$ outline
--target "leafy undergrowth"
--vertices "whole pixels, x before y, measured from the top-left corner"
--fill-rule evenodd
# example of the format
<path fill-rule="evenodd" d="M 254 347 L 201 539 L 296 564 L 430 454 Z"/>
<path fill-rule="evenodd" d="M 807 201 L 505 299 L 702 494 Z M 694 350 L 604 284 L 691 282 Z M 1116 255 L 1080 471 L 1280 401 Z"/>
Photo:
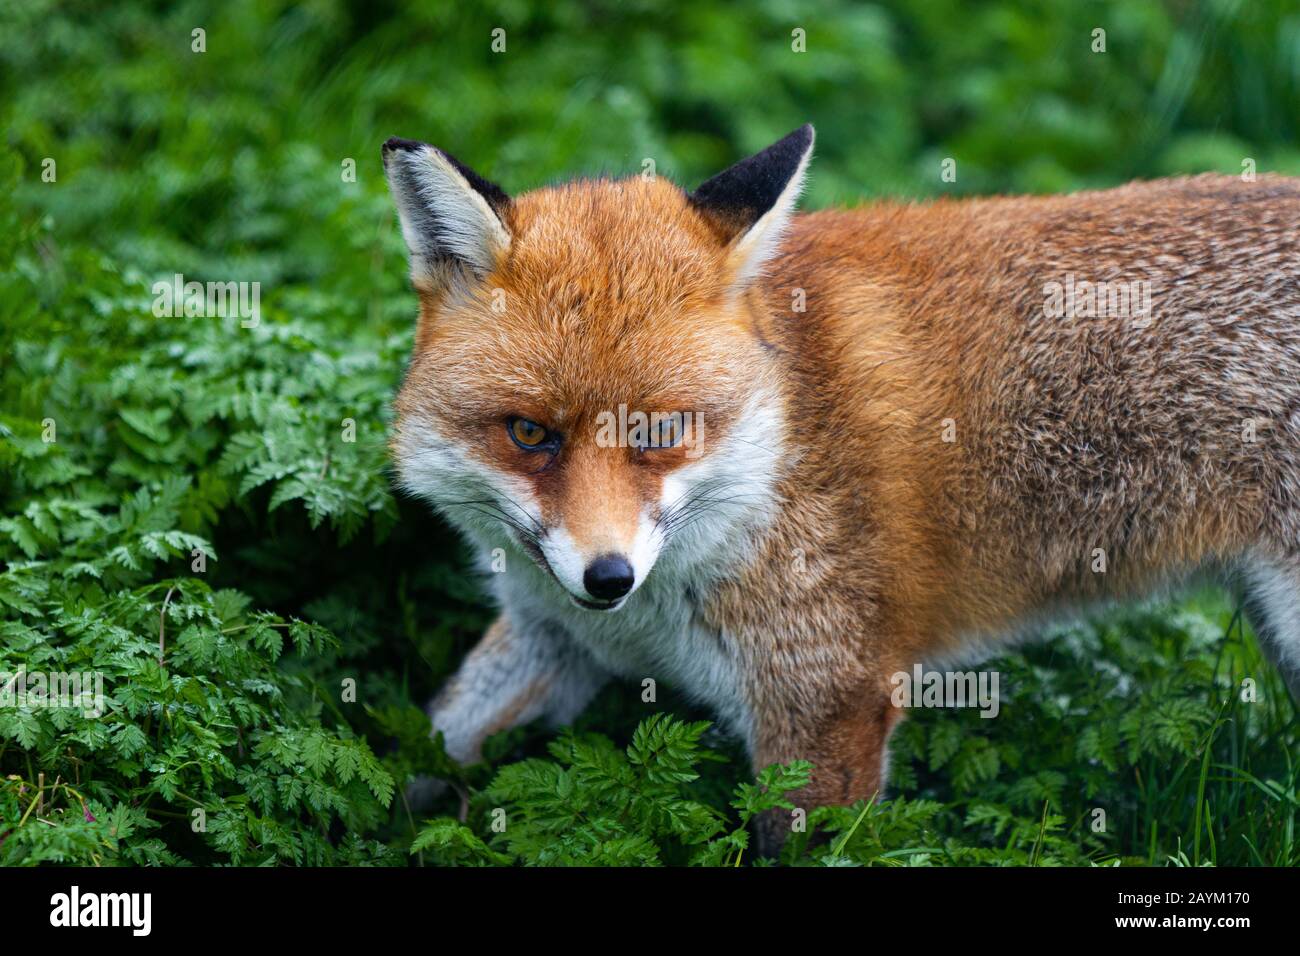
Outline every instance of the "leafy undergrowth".
<path fill-rule="evenodd" d="M 990 663 L 1002 676 L 1002 708 L 996 720 L 942 710 L 921 711 L 904 723 L 893 742 L 893 798 L 799 813 L 796 789 L 807 777 L 809 764 L 767 768 L 755 782 L 738 782 L 729 800 L 704 777 L 720 759 L 734 781 L 734 768 L 700 740 L 705 726 L 652 716 L 641 723 L 624 751 L 603 735 L 567 732 L 548 745 L 549 756 L 506 765 L 468 803 L 465 820 L 441 817 L 422 829 L 411 848 L 442 864 L 529 865 L 665 864 L 738 865 L 743 862 L 839 865 L 1300 865 L 1296 828 L 1300 799 L 1296 709 L 1238 626 L 1239 618 L 1216 610 L 1212 597 L 1205 607 L 1150 607 L 1064 630 L 1048 645 Z M 778 861 L 757 858 L 743 824 L 762 811 L 776 812 L 790 833 Z"/>
<path fill-rule="evenodd" d="M 867 805 L 795 813 L 802 764 L 751 775 L 735 745 L 670 693 L 649 707 L 635 687 L 611 686 L 568 733 L 521 727 L 489 740 L 485 765 L 458 768 L 443 755 L 419 709 L 485 627 L 489 612 L 455 538 L 419 506 L 391 495 L 385 449 L 389 403 L 411 343 L 415 306 L 378 164 L 378 144 L 394 133 L 436 140 L 513 189 L 650 155 L 684 183 L 700 179 L 812 117 L 820 125 L 813 205 L 876 192 L 1059 190 L 1163 173 L 1239 168 L 1245 154 L 1265 168 L 1295 168 L 1296 89 L 1272 38 L 1296 34 L 1285 2 L 1252 4 L 1253 22 L 1220 22 L 1209 7 L 1176 24 L 1157 8 L 1114 15 L 1114 57 L 1063 70 L 1063 50 L 1094 27 L 1093 4 L 936 15 L 933 0 L 871 8 L 828 2 L 818 15 L 807 60 L 782 58 L 791 28 L 782 13 L 688 4 L 671 17 L 637 4 L 507 4 L 480 21 L 448 5 L 246 2 L 160 13 L 126 2 L 87 16 L 33 0 L 0 10 L 0 338 L 0 673 L 99 674 L 101 707 L 0 706 L 0 864 L 760 864 L 746 822 L 763 811 L 790 823 L 784 864 L 1297 864 L 1297 712 L 1230 608 L 1213 597 L 1108 616 L 986 665 L 1002 674 L 1000 716 L 922 709 L 896 732 L 890 798 Z M 154 313 L 154 282 L 186 279 L 262 283 L 260 322 Z M 406 783 L 429 772 L 451 783 L 429 815 L 406 804 Z M 510 56 L 491 60 L 483 40 L 499 18 L 511 28 Z M 1152 50 L 1201 58 L 1185 85 Z M 943 155 L 960 156 L 960 182 L 941 186 L 932 172 Z M 207 28 L 207 53 L 188 52 L 196 20 Z M 1038 39 L 1005 58 L 1006 31 Z"/>

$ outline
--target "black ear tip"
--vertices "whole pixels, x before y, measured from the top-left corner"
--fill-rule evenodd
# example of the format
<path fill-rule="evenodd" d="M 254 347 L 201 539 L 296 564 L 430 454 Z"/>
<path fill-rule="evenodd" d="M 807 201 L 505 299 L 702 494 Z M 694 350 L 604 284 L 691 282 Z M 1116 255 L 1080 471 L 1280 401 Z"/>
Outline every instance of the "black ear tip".
<path fill-rule="evenodd" d="M 689 197 L 695 206 L 724 220 L 733 231 L 738 225 L 749 226 L 774 205 L 806 160 L 813 143 L 814 131 L 811 124 L 805 124 L 758 153 L 741 161 L 699 186 Z"/>
<path fill-rule="evenodd" d="M 382 146 L 382 154 L 386 157 L 391 153 L 397 151 L 412 151 L 422 148 L 425 144 L 418 141 L 411 140 L 398 137 L 390 137 Z"/>
<path fill-rule="evenodd" d="M 785 140 L 806 150 L 815 141 L 815 129 L 811 123 L 806 123 L 786 136 Z"/>

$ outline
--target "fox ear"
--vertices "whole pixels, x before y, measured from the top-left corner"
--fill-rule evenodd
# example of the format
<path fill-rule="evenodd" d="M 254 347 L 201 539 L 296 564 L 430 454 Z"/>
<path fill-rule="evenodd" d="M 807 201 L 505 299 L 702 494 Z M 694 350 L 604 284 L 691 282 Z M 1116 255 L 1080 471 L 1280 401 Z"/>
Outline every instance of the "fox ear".
<path fill-rule="evenodd" d="M 482 178 L 449 154 L 422 142 L 392 138 L 383 144 L 382 155 L 389 187 L 398 211 L 402 233 L 410 252 L 412 281 L 418 290 L 436 291 L 446 282 L 446 267 L 459 262 L 481 277 L 493 269 L 508 250 L 512 239 L 505 219 L 511 198 L 496 185 Z"/>
<path fill-rule="evenodd" d="M 761 270 L 777 249 L 801 190 L 805 171 L 812 154 L 814 131 L 812 125 L 804 125 L 764 150 L 738 163 L 702 184 L 689 197 L 690 202 L 720 231 L 729 247 L 728 259 L 734 271 L 736 287 L 747 285 Z"/>

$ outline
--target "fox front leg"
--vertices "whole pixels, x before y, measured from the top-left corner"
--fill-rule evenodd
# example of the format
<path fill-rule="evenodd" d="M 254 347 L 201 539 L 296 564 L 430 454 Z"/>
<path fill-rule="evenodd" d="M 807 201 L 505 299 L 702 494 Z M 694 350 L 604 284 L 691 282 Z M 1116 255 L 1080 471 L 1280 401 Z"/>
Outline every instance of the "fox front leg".
<path fill-rule="evenodd" d="M 607 678 L 582 651 L 543 626 L 521 626 L 502 614 L 491 626 L 455 674 L 428 706 L 434 732 L 442 731 L 447 753 L 462 764 L 479 762 L 483 741 L 490 735 L 543 717 L 556 726 L 568 723 L 579 714 Z"/>
<path fill-rule="evenodd" d="M 771 711 L 759 714 L 754 726 L 753 765 L 756 772 L 772 764 L 804 759 L 814 764 L 809 785 L 789 795 L 796 808 L 806 813 L 819 806 L 848 804 L 882 795 L 887 781 L 888 739 L 904 712 L 893 705 L 887 684 L 874 678 L 860 682 L 810 711 Z M 756 849 L 760 855 L 775 856 L 802 815 L 788 810 L 774 810 L 755 819 Z"/>
<path fill-rule="evenodd" d="M 463 765 L 480 762 L 483 742 L 493 734 L 543 717 L 555 726 L 568 723 L 580 713 L 607 677 L 582 651 L 542 625 L 520 625 L 502 613 L 466 658 L 455 675 L 430 703 L 428 709 L 434 733 L 442 732 L 447 754 Z M 414 805 L 424 805 L 444 789 L 440 782 L 420 777 L 407 792 Z"/>

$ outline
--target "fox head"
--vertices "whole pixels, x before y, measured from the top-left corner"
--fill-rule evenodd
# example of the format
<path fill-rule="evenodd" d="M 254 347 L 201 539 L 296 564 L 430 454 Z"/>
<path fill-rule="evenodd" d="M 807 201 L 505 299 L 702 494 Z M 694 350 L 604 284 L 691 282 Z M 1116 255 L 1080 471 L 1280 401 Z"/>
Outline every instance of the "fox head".
<path fill-rule="evenodd" d="M 604 611 L 620 607 L 656 567 L 720 569 L 744 542 L 744 532 L 771 513 L 787 430 L 777 360 L 756 329 L 758 297 L 749 293 L 777 249 L 793 209 L 812 150 L 813 130 L 807 125 L 688 193 L 664 179 L 582 180 L 511 197 L 448 154 L 425 143 L 392 139 L 382 147 L 386 174 L 407 246 L 421 311 L 412 361 L 398 398 L 393 450 L 401 485 L 430 501 L 483 547 L 522 550 L 580 607 Z"/>

